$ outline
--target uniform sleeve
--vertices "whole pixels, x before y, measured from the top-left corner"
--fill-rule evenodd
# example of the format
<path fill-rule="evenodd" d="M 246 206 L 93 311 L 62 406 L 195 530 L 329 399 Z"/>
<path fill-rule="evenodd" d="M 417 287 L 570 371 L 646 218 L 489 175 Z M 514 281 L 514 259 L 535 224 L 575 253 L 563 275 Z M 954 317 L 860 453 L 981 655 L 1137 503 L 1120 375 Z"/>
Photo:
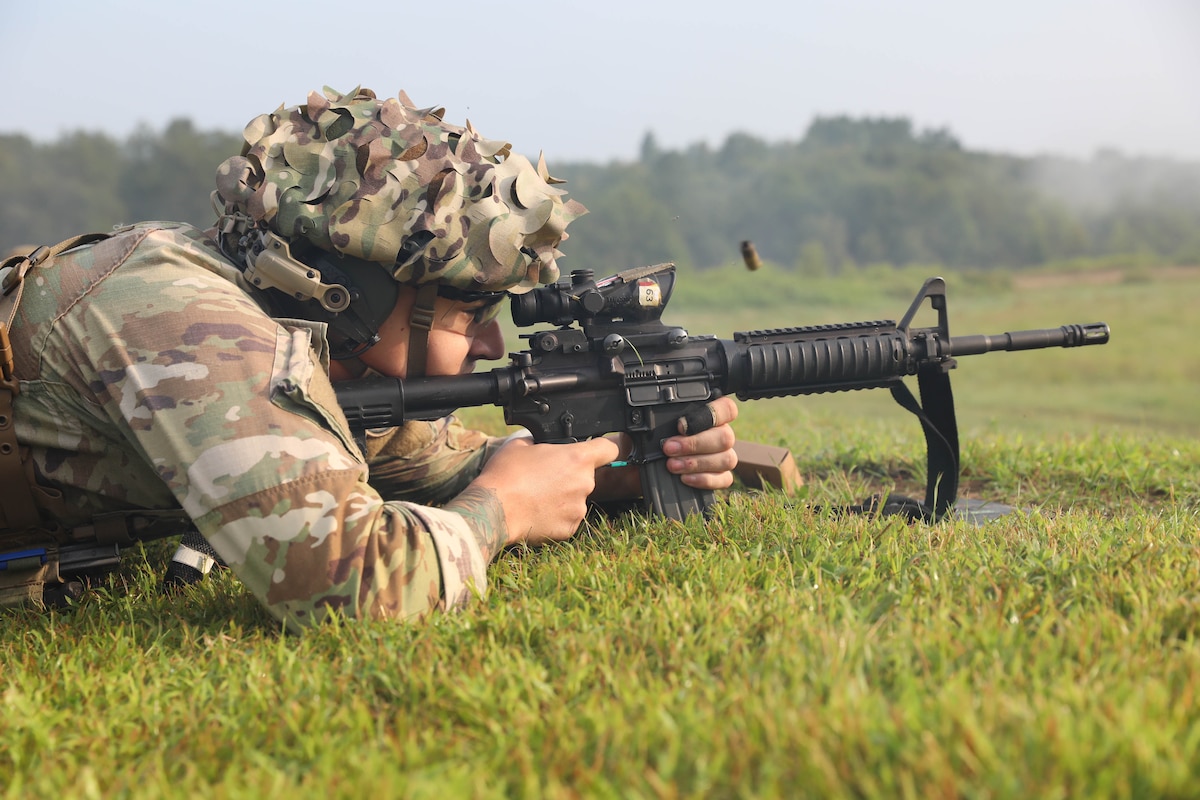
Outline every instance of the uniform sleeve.
<path fill-rule="evenodd" d="M 483 504 L 466 515 L 409 502 L 386 502 L 368 481 L 368 468 L 349 434 L 326 373 L 314 354 L 309 329 L 285 327 L 270 318 L 238 287 L 206 266 L 202 250 L 161 233 L 151 235 L 122 268 L 105 280 L 60 320 L 62 355 L 87 372 L 95 400 L 162 479 L 217 552 L 272 613 L 293 628 L 311 624 L 334 610 L 353 616 L 408 618 L 439 608 L 456 608 L 484 591 L 494 525 L 503 525 L 502 509 Z"/>
<path fill-rule="evenodd" d="M 448 503 L 461 492 L 478 476 L 484 464 L 506 439 L 491 437 L 479 431 L 467 429 L 455 416 L 433 421 L 413 421 L 396 428 L 368 431 L 366 438 L 366 453 L 370 469 L 370 482 L 385 498 L 437 504 Z"/>

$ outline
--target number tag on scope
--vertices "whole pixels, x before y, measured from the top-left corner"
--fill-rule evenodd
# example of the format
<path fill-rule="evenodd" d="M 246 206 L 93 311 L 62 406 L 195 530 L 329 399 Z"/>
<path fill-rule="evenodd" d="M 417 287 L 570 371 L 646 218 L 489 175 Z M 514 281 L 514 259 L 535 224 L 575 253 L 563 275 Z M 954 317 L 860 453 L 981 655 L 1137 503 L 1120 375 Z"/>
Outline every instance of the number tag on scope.
<path fill-rule="evenodd" d="M 638 304 L 642 307 L 659 307 L 662 303 L 662 292 L 658 282 L 651 279 L 642 279 L 637 282 L 638 290 Z"/>

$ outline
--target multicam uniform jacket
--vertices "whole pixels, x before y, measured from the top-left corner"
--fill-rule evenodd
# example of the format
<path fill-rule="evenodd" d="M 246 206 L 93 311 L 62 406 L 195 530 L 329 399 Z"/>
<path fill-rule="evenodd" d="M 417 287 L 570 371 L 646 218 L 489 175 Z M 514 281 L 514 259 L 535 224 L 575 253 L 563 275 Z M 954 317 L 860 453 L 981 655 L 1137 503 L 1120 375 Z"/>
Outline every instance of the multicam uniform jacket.
<path fill-rule="evenodd" d="M 311 624 L 334 608 L 352 616 L 410 617 L 434 608 L 458 607 L 484 588 L 487 558 L 472 527 L 489 524 L 477 514 L 456 514 L 453 499 L 473 479 L 498 442 L 449 420 L 410 424 L 367 441 L 372 467 L 351 437 L 328 378 L 323 327 L 319 324 L 272 318 L 240 275 L 200 230 L 173 223 L 143 223 L 99 243 L 71 251 L 30 272 L 12 333 L 21 391 L 14 405 L 18 440 L 30 447 L 40 481 L 61 489 L 78 518 L 58 520 L 67 527 L 86 524 L 96 514 L 118 510 L 183 508 L 221 557 L 272 613 L 293 627 Z"/>

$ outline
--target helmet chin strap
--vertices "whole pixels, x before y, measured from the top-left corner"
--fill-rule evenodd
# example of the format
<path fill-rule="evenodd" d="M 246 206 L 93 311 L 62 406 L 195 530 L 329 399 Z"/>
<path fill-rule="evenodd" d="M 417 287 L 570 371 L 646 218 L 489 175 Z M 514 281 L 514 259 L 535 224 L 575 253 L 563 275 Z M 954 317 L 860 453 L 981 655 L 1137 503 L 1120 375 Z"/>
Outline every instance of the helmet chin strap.
<path fill-rule="evenodd" d="M 427 365 L 428 339 L 434 318 L 434 309 L 438 294 L 438 286 L 436 282 L 430 282 L 419 287 L 410 317 L 410 327 L 406 378 L 424 377 Z"/>

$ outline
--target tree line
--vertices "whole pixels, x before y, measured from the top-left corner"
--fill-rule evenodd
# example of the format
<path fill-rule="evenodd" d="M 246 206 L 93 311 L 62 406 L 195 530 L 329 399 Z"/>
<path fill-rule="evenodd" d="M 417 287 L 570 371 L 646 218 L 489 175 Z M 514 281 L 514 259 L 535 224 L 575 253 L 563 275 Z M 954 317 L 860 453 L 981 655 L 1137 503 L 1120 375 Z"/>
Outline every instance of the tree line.
<path fill-rule="evenodd" d="M 717 148 L 700 143 L 680 150 L 661 149 L 652 133 L 646 134 L 637 159 L 607 163 L 551 163 L 551 170 L 592 213 L 572 224 L 564 266 L 605 271 L 668 260 L 701 270 L 738 262 L 740 242 L 751 239 L 766 262 L 814 275 L 880 264 L 920 264 L 989 269 L 1017 268 L 1064 260 L 1135 259 L 1142 263 L 1200 263 L 1200 163 L 1124 156 L 1111 150 L 1083 160 L 1051 157 L 1025 157 L 966 149 L 947 129 L 919 129 L 906 118 L 825 117 L 814 120 L 799 141 L 769 142 L 747 133 L 732 134 Z M 241 150 L 240 134 L 198 130 L 188 119 L 177 119 L 160 132 L 144 128 L 121 141 L 100 133 L 76 132 L 42 144 L 19 134 L 0 134 L 0 251 L 21 244 L 53 243 L 73 234 L 146 219 L 171 219 L 207 227 L 214 218 L 209 198 L 217 163 Z"/>

